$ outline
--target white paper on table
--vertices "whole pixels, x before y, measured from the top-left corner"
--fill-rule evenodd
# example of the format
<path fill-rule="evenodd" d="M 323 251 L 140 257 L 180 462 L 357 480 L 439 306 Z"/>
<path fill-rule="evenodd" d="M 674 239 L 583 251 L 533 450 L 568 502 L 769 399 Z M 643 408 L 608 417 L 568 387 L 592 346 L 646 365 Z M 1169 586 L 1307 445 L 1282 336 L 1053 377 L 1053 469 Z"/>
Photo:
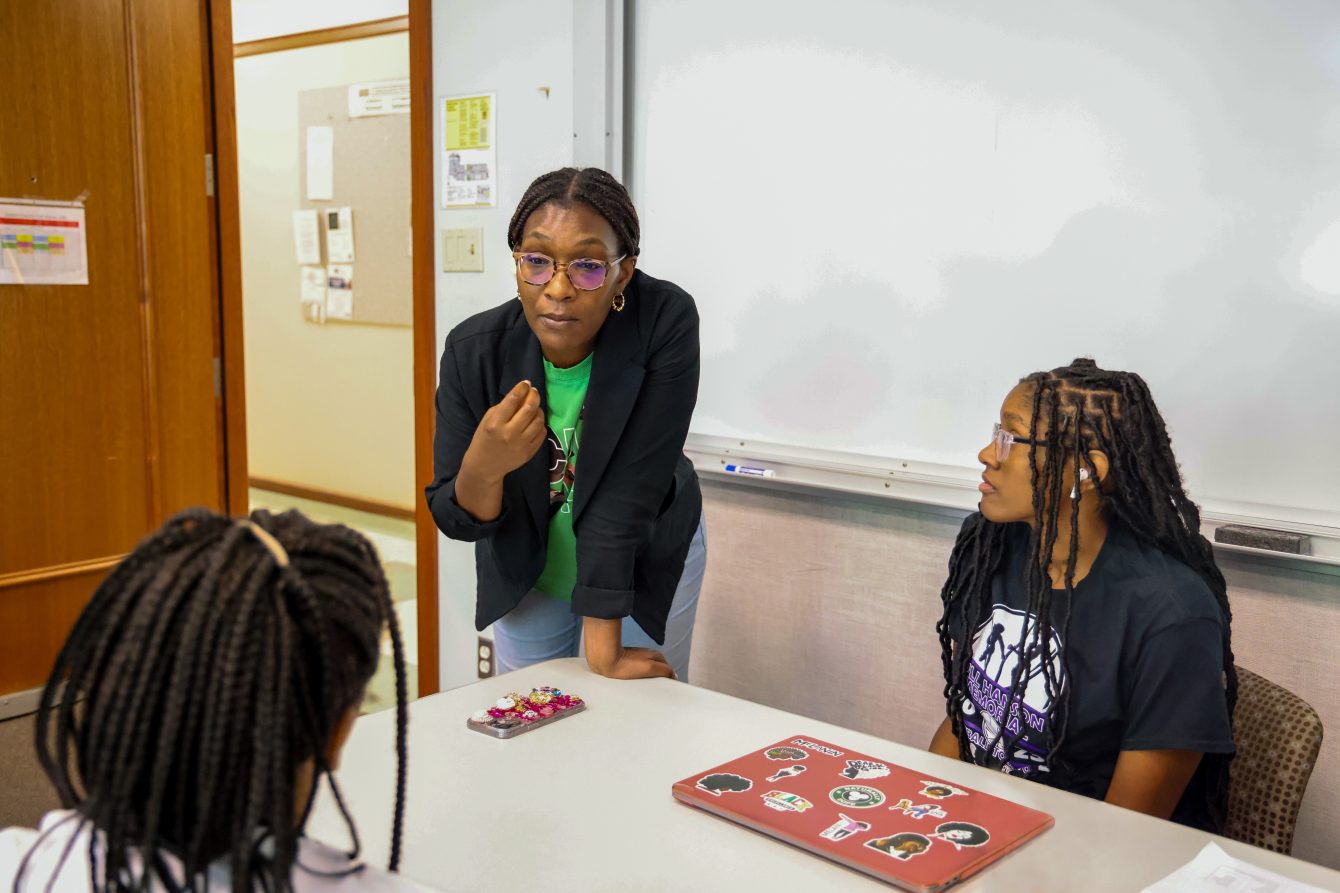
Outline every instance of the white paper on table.
<path fill-rule="evenodd" d="M 0 284 L 31 285 L 47 284 L 87 285 L 89 272 L 87 259 L 85 210 L 82 202 L 58 202 L 0 198 Z"/>
<path fill-rule="evenodd" d="M 328 290 L 326 313 L 328 319 L 353 320 L 353 289 L 340 288 Z"/>
<path fill-rule="evenodd" d="M 400 113 L 408 113 L 410 108 L 410 92 L 408 79 L 354 84 L 348 88 L 349 118 Z"/>
<path fill-rule="evenodd" d="M 307 130 L 307 150 L 306 154 L 307 174 L 307 199 L 312 200 L 329 200 L 333 198 L 333 128 L 329 126 L 309 126 Z"/>
<path fill-rule="evenodd" d="M 299 265 L 321 264 L 319 227 L 316 210 L 294 210 L 293 215 L 296 260 Z"/>
<path fill-rule="evenodd" d="M 1143 893 L 1327 893 L 1320 888 L 1285 877 L 1230 856 L 1216 844 L 1208 843 L 1192 861 L 1156 883 L 1144 889 Z"/>
<path fill-rule="evenodd" d="M 353 235 L 352 210 L 349 206 L 324 211 L 326 222 L 326 238 L 327 258 L 329 263 L 349 264 L 355 261 Z"/>
<path fill-rule="evenodd" d="M 301 271 L 301 289 L 300 300 L 305 303 L 326 303 L 327 277 L 325 269 L 321 267 L 303 267 Z"/>

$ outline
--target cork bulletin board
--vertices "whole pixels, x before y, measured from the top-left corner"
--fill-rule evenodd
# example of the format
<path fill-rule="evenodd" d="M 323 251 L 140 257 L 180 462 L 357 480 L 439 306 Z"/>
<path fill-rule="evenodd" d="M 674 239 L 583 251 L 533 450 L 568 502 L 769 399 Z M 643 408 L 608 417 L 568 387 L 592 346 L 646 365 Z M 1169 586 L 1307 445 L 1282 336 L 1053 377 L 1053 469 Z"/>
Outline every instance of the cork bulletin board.
<path fill-rule="evenodd" d="M 326 211 L 344 207 L 352 208 L 354 241 L 353 320 L 328 319 L 328 323 L 412 326 L 412 260 L 410 254 L 410 115 L 392 114 L 350 118 L 347 85 L 302 91 L 298 95 L 299 135 L 299 196 L 306 196 L 307 154 L 306 134 L 308 126 L 330 126 L 333 130 L 333 196 L 330 201 L 301 199 L 300 207 Z M 322 263 L 328 266 L 325 213 L 320 213 Z"/>

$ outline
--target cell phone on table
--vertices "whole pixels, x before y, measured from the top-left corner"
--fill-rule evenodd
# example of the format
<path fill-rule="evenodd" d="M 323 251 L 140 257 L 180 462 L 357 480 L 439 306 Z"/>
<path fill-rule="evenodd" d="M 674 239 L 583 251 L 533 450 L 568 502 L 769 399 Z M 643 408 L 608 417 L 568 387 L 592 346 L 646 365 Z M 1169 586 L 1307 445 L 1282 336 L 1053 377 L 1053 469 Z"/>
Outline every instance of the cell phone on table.
<path fill-rule="evenodd" d="M 586 704 L 582 698 L 550 686 L 532 689 L 528 696 L 512 692 L 497 700 L 492 706 L 482 708 L 467 718 L 467 726 L 475 731 L 501 739 L 511 738 L 586 710 Z"/>

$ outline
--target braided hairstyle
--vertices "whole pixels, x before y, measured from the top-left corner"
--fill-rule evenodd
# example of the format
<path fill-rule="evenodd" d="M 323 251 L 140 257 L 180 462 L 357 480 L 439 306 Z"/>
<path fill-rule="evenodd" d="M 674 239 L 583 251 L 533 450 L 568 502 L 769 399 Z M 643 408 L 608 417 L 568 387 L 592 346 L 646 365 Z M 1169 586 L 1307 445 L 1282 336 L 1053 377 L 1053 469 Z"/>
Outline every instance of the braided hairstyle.
<path fill-rule="evenodd" d="M 1053 590 L 1050 574 L 1063 504 L 1073 504 L 1062 594 L 1064 626 L 1060 642 L 1068 642 L 1079 541 L 1078 510 L 1082 499 L 1098 498 L 1105 519 L 1122 523 L 1137 539 L 1185 563 L 1200 577 L 1215 597 L 1226 625 L 1222 652 L 1230 719 L 1237 700 L 1237 679 L 1230 639 L 1231 615 L 1225 581 L 1214 560 L 1211 544 L 1201 535 L 1199 509 L 1187 496 L 1164 422 L 1143 379 L 1133 373 L 1100 369 L 1092 359 L 1076 359 L 1068 366 L 1030 375 L 1021 380 L 1032 400 L 1031 431 L 1036 438 L 1045 434 L 1048 446 L 1029 446 L 1034 516 L 1025 578 L 1029 614 L 1036 618 L 1036 630 L 1052 630 Z M 971 752 L 962 714 L 975 625 L 990 605 L 990 581 L 1003 564 L 1006 527 L 978 514 L 969 519 L 956 540 L 942 593 L 943 613 L 938 625 L 948 712 L 963 760 L 985 764 L 1004 736 L 1006 752 L 1011 752 L 1019 735 L 1008 734 L 1005 722 L 986 748 Z M 1021 640 L 1005 703 L 1009 706 L 1024 697 L 1020 681 L 1039 674 L 1052 708 L 1047 727 L 1047 762 L 1051 762 L 1065 742 L 1070 702 L 1069 661 L 1062 643 L 1059 673 L 1054 665 L 1051 635 L 1039 634 L 1033 648 Z M 1226 812 L 1229 756 L 1206 753 L 1208 813 L 1221 826 Z M 1110 467 L 1100 495 L 1088 496 L 1080 486 L 1080 469 L 1085 468 L 1096 483 L 1099 476 L 1088 455 L 1092 449 L 1105 453 Z M 1035 634 L 1026 623 L 1022 636 Z"/>
<path fill-rule="evenodd" d="M 508 244 L 513 251 L 518 250 L 523 238 L 523 229 L 530 216 L 543 205 L 550 203 L 566 208 L 577 202 L 588 204 L 609 223 L 619 243 L 619 251 L 634 258 L 640 253 L 640 229 L 637 213 L 624 186 L 603 169 L 566 167 L 539 176 L 529 186 L 512 216 L 508 230 Z"/>
<path fill-rule="evenodd" d="M 313 523 L 295 510 L 274 516 L 262 510 L 237 523 L 203 508 L 183 511 L 138 545 L 95 591 L 59 654 L 41 700 L 36 729 L 37 755 L 65 805 L 99 833 L 90 835 L 91 886 L 98 893 L 149 889 L 152 876 L 171 891 L 183 889 L 162 857 L 165 852 L 180 860 L 186 889 L 194 891 L 210 863 L 227 856 L 233 893 L 288 893 L 299 839 L 322 778 L 327 776 L 358 853 L 358 836 L 326 763 L 326 749 L 344 713 L 357 706 L 379 660 L 382 629 L 389 626 L 396 672 L 398 769 L 390 869 L 398 868 L 405 788 L 406 687 L 403 645 L 386 581 L 372 545 L 352 529 Z M 310 759 L 313 779 L 305 805 L 296 801 L 300 766 Z"/>

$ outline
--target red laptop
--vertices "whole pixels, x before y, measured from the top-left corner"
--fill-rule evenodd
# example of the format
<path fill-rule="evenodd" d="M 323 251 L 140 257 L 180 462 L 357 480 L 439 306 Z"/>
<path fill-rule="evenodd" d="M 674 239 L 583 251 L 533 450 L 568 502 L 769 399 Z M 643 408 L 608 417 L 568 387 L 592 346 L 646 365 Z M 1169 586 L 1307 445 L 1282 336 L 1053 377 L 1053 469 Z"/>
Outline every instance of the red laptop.
<path fill-rule="evenodd" d="M 944 889 L 966 879 L 1054 824 L 1050 815 L 806 736 L 795 736 L 678 782 L 672 787 L 674 798 L 903 888 L 926 893 Z"/>

